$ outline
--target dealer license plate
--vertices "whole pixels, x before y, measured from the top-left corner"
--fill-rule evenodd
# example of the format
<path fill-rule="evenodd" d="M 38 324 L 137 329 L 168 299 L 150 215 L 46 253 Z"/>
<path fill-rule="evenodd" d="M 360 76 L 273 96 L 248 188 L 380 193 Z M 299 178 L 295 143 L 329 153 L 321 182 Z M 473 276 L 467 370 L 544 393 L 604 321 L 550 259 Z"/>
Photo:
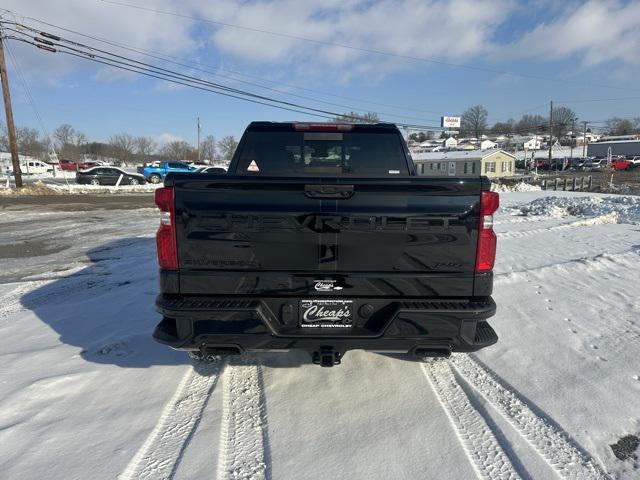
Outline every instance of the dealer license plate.
<path fill-rule="evenodd" d="M 299 316 L 300 326 L 304 328 L 349 328 L 353 326 L 353 310 L 354 300 L 318 299 L 304 299 L 300 301 Z"/>

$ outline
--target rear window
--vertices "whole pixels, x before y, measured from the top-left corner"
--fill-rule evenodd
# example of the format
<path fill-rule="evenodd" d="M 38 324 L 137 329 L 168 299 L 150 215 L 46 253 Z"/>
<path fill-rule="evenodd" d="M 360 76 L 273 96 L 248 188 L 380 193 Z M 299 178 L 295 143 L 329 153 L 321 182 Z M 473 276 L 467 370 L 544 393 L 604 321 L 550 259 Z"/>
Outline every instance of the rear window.
<path fill-rule="evenodd" d="M 240 175 L 341 175 L 374 176 L 409 175 L 407 161 L 399 135 L 392 133 L 342 132 L 262 132 L 246 132 L 241 148 L 236 173 Z"/>

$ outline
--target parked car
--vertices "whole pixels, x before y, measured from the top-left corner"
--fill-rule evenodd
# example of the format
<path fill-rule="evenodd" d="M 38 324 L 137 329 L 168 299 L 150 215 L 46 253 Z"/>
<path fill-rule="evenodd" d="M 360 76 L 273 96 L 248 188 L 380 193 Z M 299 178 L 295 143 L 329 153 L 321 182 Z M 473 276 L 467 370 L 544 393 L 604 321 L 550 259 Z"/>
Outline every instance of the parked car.
<path fill-rule="evenodd" d="M 59 167 L 61 170 L 70 171 L 86 170 L 94 167 L 101 166 L 110 166 L 105 162 L 95 160 L 91 160 L 87 161 L 77 162 L 70 160 L 65 159 L 61 159 L 59 162 Z"/>
<path fill-rule="evenodd" d="M 222 167 L 208 166 L 202 166 L 195 169 L 194 173 L 218 174 L 224 174 L 228 171 Z"/>
<path fill-rule="evenodd" d="M 633 163 L 634 167 L 640 167 L 640 156 L 630 156 L 626 158 L 631 161 Z"/>
<path fill-rule="evenodd" d="M 544 158 L 535 158 L 532 163 L 531 161 L 532 169 L 546 169 L 546 159 Z"/>
<path fill-rule="evenodd" d="M 586 162 L 590 160 L 586 157 L 578 157 L 576 158 L 571 158 L 570 161 L 570 168 L 573 170 L 581 170 Z"/>
<path fill-rule="evenodd" d="M 189 351 L 198 358 L 247 352 L 281 352 L 299 348 L 310 353 L 311 362 L 327 367 L 340 363 L 344 353 L 353 349 L 403 353 L 419 358 L 448 356 L 452 352 L 472 352 L 496 343 L 499 338 L 486 320 L 495 314 L 496 305 L 491 298 L 496 241 L 492 216 L 499 206 L 499 198 L 486 176 L 436 177 L 418 176 L 398 127 L 390 124 L 328 124 L 253 122 L 247 128 L 225 176 L 178 173 L 166 177 L 165 186 L 155 191 L 155 203 L 163 213 L 157 237 L 161 292 L 155 304 L 162 317 L 154 332 L 154 339 L 173 348 Z"/>
<path fill-rule="evenodd" d="M 143 175 L 146 180 L 152 183 L 159 183 L 164 180 L 167 174 L 172 173 L 188 173 L 192 172 L 196 169 L 183 162 L 176 162 L 164 161 L 155 166 L 148 166 L 143 169 Z"/>
<path fill-rule="evenodd" d="M 605 169 L 607 165 L 607 160 L 605 159 L 595 159 L 597 160 L 592 160 L 585 163 L 583 167 L 583 171 L 594 172 L 596 172 L 601 171 Z"/>
<path fill-rule="evenodd" d="M 53 166 L 47 163 L 37 160 L 27 160 L 20 164 L 20 169 L 22 173 L 27 175 L 36 174 L 40 174 L 53 173 Z"/>
<path fill-rule="evenodd" d="M 617 159 L 612 161 L 610 165 L 614 170 L 619 171 L 626 171 L 631 169 L 634 168 L 635 164 L 630 160 L 628 160 L 624 158 L 619 158 Z"/>
<path fill-rule="evenodd" d="M 78 170 L 78 167 L 76 162 L 66 159 L 60 159 L 58 165 L 61 170 L 70 171 L 74 171 Z"/>
<path fill-rule="evenodd" d="M 142 175 L 135 173 L 130 173 L 116 167 L 104 167 L 95 167 L 85 170 L 78 171 L 76 175 L 76 182 L 80 184 L 103 185 L 116 185 L 120 177 L 122 176 L 122 180 L 120 181 L 120 185 L 137 185 L 146 183 L 145 179 Z"/>

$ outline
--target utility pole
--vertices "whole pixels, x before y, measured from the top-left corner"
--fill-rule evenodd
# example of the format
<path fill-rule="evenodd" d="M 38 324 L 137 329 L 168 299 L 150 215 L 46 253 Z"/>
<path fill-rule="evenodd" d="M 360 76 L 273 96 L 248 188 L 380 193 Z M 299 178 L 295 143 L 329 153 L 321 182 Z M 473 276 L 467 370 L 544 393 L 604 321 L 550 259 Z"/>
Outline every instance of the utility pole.
<path fill-rule="evenodd" d="M 553 101 L 551 101 L 550 104 L 549 128 L 549 151 L 548 155 L 549 163 L 549 168 L 551 168 L 552 160 L 552 156 L 553 134 Z"/>
<path fill-rule="evenodd" d="M 574 116 L 572 119 L 571 144 L 571 151 L 570 156 L 572 160 L 573 157 L 574 139 L 577 139 L 575 132 L 575 123 L 576 119 Z"/>
<path fill-rule="evenodd" d="M 20 188 L 23 186 L 21 173 L 20 169 L 18 149 L 10 95 L 8 76 L 5 59 L 3 37 L 2 39 L 3 32 L 0 32 L 0 73 L 6 117 L 8 137 L 9 141 L 13 169 L 16 188 Z"/>
<path fill-rule="evenodd" d="M 200 148 L 200 132 L 201 128 L 200 126 L 199 115 L 197 118 L 197 144 L 198 160 L 199 164 L 201 159 Z"/>
<path fill-rule="evenodd" d="M 583 159 L 586 155 L 586 145 L 587 141 L 586 134 L 587 126 L 588 122 L 584 120 L 583 125 L 584 123 L 583 132 Z"/>

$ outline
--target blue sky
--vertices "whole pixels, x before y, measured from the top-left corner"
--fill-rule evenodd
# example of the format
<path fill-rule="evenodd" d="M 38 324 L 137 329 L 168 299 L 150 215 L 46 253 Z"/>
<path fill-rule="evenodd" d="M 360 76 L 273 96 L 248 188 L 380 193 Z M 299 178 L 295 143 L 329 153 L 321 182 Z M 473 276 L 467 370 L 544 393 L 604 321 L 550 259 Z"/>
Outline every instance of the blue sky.
<path fill-rule="evenodd" d="M 376 111 L 386 120 L 437 126 L 440 115 L 456 115 L 475 103 L 487 106 L 490 122 L 520 117 L 524 113 L 547 114 L 549 99 L 574 109 L 580 119 L 598 122 L 613 116 L 628 117 L 640 116 L 640 54 L 640 2 L 566 2 L 491 0 L 445 2 L 434 0 L 325 0 L 320 2 L 284 0 L 235 2 L 226 0 L 207 2 L 167 0 L 120 0 L 128 4 L 282 34 L 275 35 L 93 0 L 43 1 L 5 0 L 2 6 L 18 15 L 3 14 L 3 18 L 33 25 L 39 20 L 131 46 L 159 52 L 179 58 L 182 63 L 196 62 L 217 76 L 169 64 L 165 67 L 281 99 L 333 111 Z M 239 135 L 251 120 L 312 120 L 310 117 L 172 85 L 59 54 L 49 54 L 13 41 L 10 46 L 28 83 L 47 130 L 52 130 L 61 123 L 69 123 L 92 139 L 103 140 L 119 132 L 150 136 L 161 142 L 176 138 L 196 142 L 195 117 L 200 116 L 203 135 Z M 17 124 L 40 127 L 11 60 L 9 65 Z M 51 32 L 161 65 L 156 61 L 52 28 L 41 26 Z M 432 59 L 438 62 L 421 61 L 339 47 L 330 42 L 399 55 Z M 278 89 L 279 93 L 244 84 L 236 80 L 250 81 Z M 322 43 L 307 42 L 297 37 L 317 40 Z M 289 94 L 311 97 L 302 100 Z"/>

